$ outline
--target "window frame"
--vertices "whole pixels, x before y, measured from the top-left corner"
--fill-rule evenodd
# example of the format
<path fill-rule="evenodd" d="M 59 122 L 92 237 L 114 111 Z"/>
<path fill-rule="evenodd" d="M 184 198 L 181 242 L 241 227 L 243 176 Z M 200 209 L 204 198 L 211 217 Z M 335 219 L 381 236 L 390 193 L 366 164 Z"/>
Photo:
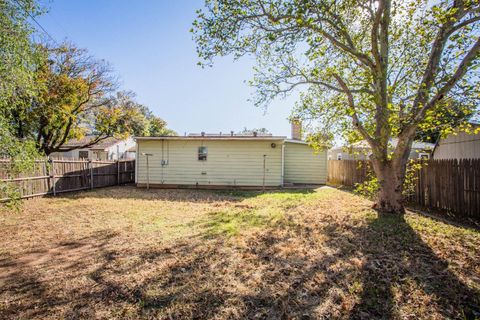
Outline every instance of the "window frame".
<path fill-rule="evenodd" d="M 199 146 L 197 149 L 197 161 L 207 161 L 208 157 L 208 147 L 204 146 Z"/>
<path fill-rule="evenodd" d="M 79 159 L 89 159 L 89 152 L 84 150 L 79 150 L 78 155 Z M 81 154 L 85 154 L 86 152 L 86 157 L 82 157 Z"/>

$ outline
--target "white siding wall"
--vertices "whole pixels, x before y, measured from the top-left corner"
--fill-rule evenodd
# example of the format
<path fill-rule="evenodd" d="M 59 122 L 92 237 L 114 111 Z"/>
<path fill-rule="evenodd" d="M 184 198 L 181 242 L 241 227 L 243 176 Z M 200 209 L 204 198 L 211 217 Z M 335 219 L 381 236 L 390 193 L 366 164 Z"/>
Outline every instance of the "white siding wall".
<path fill-rule="evenodd" d="M 317 184 L 325 184 L 327 177 L 327 151 L 322 151 L 316 154 L 312 148 L 305 144 L 285 142 L 285 183 Z"/>
<path fill-rule="evenodd" d="M 435 150 L 433 158 L 436 159 L 470 159 L 468 158 L 476 159 L 480 158 L 480 134 L 468 134 L 464 132 L 460 132 L 456 135 L 452 134 L 441 140 Z"/>
<path fill-rule="evenodd" d="M 281 147 L 282 141 L 255 141 L 233 140 L 226 141 L 210 140 L 164 140 L 162 148 L 162 140 L 138 140 L 137 167 L 137 183 L 146 184 L 146 157 L 141 153 L 149 153 L 153 155 L 149 157 L 150 184 L 159 184 L 207 185 L 238 186 L 261 186 L 263 182 L 263 155 L 266 155 L 265 186 L 281 186 Z M 199 146 L 206 146 L 208 150 L 207 161 L 198 161 L 198 150 Z M 162 159 L 169 163 L 162 166 Z M 276 143 L 276 148 L 271 147 L 272 142 Z"/>
<path fill-rule="evenodd" d="M 135 142 L 133 138 L 131 138 L 131 137 L 121 141 L 114 145 L 106 149 L 108 153 L 107 157 L 109 160 L 113 160 L 124 159 L 127 157 L 127 150 L 132 147 L 135 146 Z M 131 155 L 130 158 L 132 158 Z"/>

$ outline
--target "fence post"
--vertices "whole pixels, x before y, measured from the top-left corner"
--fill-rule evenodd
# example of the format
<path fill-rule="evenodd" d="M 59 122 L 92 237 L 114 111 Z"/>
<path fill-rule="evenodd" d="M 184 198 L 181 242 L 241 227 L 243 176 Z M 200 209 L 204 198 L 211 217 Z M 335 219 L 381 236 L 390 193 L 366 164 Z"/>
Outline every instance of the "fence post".
<path fill-rule="evenodd" d="M 54 165 L 55 161 L 54 159 L 50 159 L 51 165 L 51 169 L 49 171 L 51 179 L 51 183 L 52 187 L 53 195 L 56 196 L 56 191 L 55 170 Z"/>
<path fill-rule="evenodd" d="M 90 180 L 90 186 L 92 190 L 94 187 L 94 182 L 93 178 L 94 180 L 93 171 L 93 162 L 90 158 L 89 162 L 90 178 L 91 182 Z"/>
<path fill-rule="evenodd" d="M 121 161 L 117 160 L 117 185 L 120 185 L 120 162 Z"/>

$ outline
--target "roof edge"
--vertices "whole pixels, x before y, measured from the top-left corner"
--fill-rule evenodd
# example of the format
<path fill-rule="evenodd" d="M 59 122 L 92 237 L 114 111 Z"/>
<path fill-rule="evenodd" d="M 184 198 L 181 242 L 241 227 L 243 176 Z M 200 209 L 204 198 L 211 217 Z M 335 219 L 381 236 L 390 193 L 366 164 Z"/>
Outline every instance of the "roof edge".
<path fill-rule="evenodd" d="M 209 136 L 157 136 L 153 137 L 134 137 L 135 140 L 220 140 L 218 141 L 227 140 L 233 140 L 252 141 L 257 140 L 261 141 L 264 140 L 286 140 L 286 136 L 247 136 L 249 137 L 243 136 L 237 136 L 215 137 Z"/>

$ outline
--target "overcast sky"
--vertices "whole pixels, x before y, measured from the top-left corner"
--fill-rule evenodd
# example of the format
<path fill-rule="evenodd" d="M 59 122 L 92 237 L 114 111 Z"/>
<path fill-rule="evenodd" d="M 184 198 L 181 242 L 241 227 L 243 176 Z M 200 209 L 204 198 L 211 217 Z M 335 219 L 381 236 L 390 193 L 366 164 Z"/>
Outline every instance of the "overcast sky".
<path fill-rule="evenodd" d="M 134 91 L 137 95 L 137 100 L 151 108 L 155 114 L 167 121 L 169 126 L 180 134 L 192 132 L 220 132 L 240 131 L 243 127 L 254 128 L 264 127 L 276 135 L 290 135 L 290 126 L 287 119 L 295 102 L 294 97 L 276 101 L 270 105 L 266 113 L 248 101 L 255 90 L 244 83 L 253 77 L 251 57 L 234 62 L 232 56 L 218 59 L 213 68 L 203 69 L 196 65 L 198 61 L 193 40 L 189 30 L 195 17 L 195 10 L 202 7 L 203 0 L 144 0 L 140 1 L 122 0 L 43 0 L 49 12 L 37 20 L 57 42 L 68 40 L 80 47 L 88 49 L 94 56 L 109 61 L 121 79 L 122 89 Z"/>

